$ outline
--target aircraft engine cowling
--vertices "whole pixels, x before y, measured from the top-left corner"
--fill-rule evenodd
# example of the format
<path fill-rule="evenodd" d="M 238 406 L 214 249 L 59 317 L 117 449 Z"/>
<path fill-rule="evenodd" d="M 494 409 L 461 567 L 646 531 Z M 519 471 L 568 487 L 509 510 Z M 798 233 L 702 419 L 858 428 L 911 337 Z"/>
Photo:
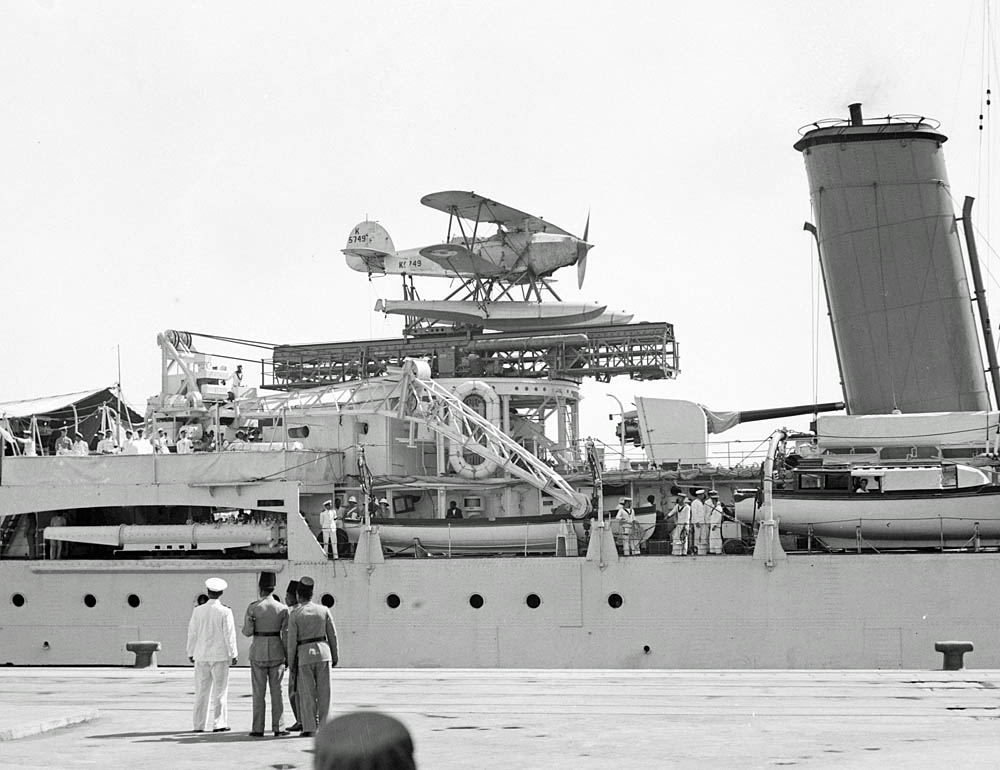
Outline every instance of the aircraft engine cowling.
<path fill-rule="evenodd" d="M 578 260 L 577 246 L 580 241 L 575 237 L 568 235 L 549 233 L 536 233 L 531 236 L 528 246 L 526 263 L 536 275 L 546 275 L 559 268 L 573 264 Z"/>

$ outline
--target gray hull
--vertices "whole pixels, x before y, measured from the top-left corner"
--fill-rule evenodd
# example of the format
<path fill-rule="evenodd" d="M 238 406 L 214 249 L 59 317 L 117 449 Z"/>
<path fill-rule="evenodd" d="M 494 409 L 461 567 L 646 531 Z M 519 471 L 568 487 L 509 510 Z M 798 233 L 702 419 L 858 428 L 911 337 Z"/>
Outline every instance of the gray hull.
<path fill-rule="evenodd" d="M 207 560 L 158 565 L 140 561 L 57 563 L 0 562 L 0 580 L 6 589 L 0 617 L 0 663 L 40 665 L 128 664 L 125 642 L 140 639 L 160 640 L 162 664 L 184 665 L 186 624 L 207 575 L 220 574 L 230 583 L 225 599 L 240 620 L 254 594 L 257 571 L 277 568 L 280 593 L 288 580 L 307 574 L 315 577 L 318 599 L 329 593 L 342 644 L 341 661 L 347 667 L 796 668 L 940 668 L 934 641 L 965 638 L 976 643 L 976 668 L 1000 668 L 1000 595 L 991 588 L 1000 582 L 1000 558 L 995 554 L 970 554 L 794 555 L 769 569 L 747 556 L 686 557 L 650 556 L 623 558 L 602 568 L 582 558 L 483 558 L 398 560 L 370 567 L 345 561 L 318 563 Z M 245 663 L 249 640 L 239 637 L 241 662 Z M 484 599 L 479 610 L 469 604 L 473 593 Z M 541 600 L 536 610 L 525 603 L 532 593 Z M 127 604 L 130 593 L 142 600 L 136 609 Z M 14 593 L 25 597 L 21 608 L 11 604 Z M 94 607 L 84 605 L 86 593 L 97 599 Z M 398 608 L 386 603 L 391 595 L 399 597 Z"/>

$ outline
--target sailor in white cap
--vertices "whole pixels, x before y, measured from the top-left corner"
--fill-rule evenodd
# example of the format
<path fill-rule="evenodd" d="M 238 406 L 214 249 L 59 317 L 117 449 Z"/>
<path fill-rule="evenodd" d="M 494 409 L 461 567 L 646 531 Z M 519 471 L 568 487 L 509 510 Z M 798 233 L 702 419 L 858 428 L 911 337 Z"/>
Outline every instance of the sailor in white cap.
<path fill-rule="evenodd" d="M 26 457 L 36 457 L 37 453 L 36 444 L 34 440 L 32 431 L 28 428 L 22 430 L 23 437 L 13 436 L 15 440 L 23 445 L 23 455 Z"/>
<path fill-rule="evenodd" d="M 722 554 L 723 541 L 721 529 L 723 521 L 724 508 L 716 489 L 709 492 L 709 500 L 706 505 L 707 511 L 708 531 L 708 553 L 716 555 Z"/>
<path fill-rule="evenodd" d="M 215 732 L 226 732 L 230 730 L 228 722 L 228 689 L 229 667 L 236 664 L 238 654 L 234 618 L 230 608 L 220 603 L 219 599 L 228 586 L 225 580 L 213 577 L 204 581 L 209 600 L 194 609 L 189 623 L 187 639 L 187 654 L 195 669 L 195 700 L 193 718 L 194 732 L 204 732 L 207 728 L 208 708 L 211 697 L 211 729 Z"/>
<path fill-rule="evenodd" d="M 671 537 L 672 543 L 671 553 L 676 556 L 683 556 L 687 555 L 690 542 L 691 508 L 687 501 L 687 496 L 683 493 L 679 493 L 675 504 L 667 518 L 673 518 L 675 522 Z"/>
<path fill-rule="evenodd" d="M 332 547 L 332 558 L 338 558 L 335 535 L 336 523 L 336 512 L 334 509 L 332 500 L 327 500 L 323 502 L 323 509 L 320 514 L 320 524 L 322 535 L 324 550 L 328 558 L 331 556 L 331 545 Z"/>
<path fill-rule="evenodd" d="M 619 541 L 623 555 L 627 556 L 639 554 L 638 542 L 639 538 L 635 535 L 636 521 L 631 499 L 626 497 L 620 500 L 615 518 L 618 524 Z"/>
<path fill-rule="evenodd" d="M 390 508 L 390 504 L 387 498 L 384 497 L 378 500 L 378 510 L 377 515 L 383 518 L 389 518 L 391 514 Z"/>
<path fill-rule="evenodd" d="M 705 504 L 706 496 L 706 490 L 702 488 L 697 488 L 692 490 L 694 497 L 691 503 L 691 518 L 694 529 L 694 539 L 697 555 L 703 555 L 707 554 L 708 548 L 708 524 L 706 515 L 707 513 Z"/>

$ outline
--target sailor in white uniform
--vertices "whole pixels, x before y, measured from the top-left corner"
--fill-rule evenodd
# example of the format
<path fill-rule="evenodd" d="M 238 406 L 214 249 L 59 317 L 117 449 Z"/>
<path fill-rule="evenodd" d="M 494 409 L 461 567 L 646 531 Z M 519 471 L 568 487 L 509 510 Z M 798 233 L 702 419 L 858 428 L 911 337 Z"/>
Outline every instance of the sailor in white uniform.
<path fill-rule="evenodd" d="M 619 527 L 619 540 L 623 556 L 639 555 L 638 538 L 635 533 L 636 527 L 636 520 L 630 498 L 622 498 L 619 504 L 615 518 Z"/>
<path fill-rule="evenodd" d="M 723 518 L 724 509 L 716 490 L 709 491 L 709 500 L 707 504 L 707 517 L 709 530 L 708 549 L 709 554 L 722 554 L 723 539 L 721 529 Z"/>
<path fill-rule="evenodd" d="M 195 669 L 195 701 L 193 715 L 193 727 L 195 732 L 203 732 L 207 729 L 208 707 L 211 698 L 211 723 L 213 732 L 226 732 L 230 730 L 228 722 L 228 681 L 230 665 L 236 665 L 238 654 L 234 618 L 230 608 L 220 603 L 219 599 L 228 585 L 222 578 L 210 578 L 204 582 L 209 598 L 207 602 L 195 608 L 190 619 L 187 638 L 187 654 Z"/>
<path fill-rule="evenodd" d="M 183 428 L 180 432 L 180 437 L 177 442 L 176 447 L 177 454 L 193 454 L 193 442 L 189 437 L 186 431 Z"/>
<path fill-rule="evenodd" d="M 14 437 L 15 440 L 23 445 L 23 456 L 28 457 L 36 457 L 37 455 L 36 444 L 34 440 L 33 435 L 30 429 L 23 429 L 23 437 Z"/>
<path fill-rule="evenodd" d="M 320 526 L 322 531 L 323 545 L 327 556 L 335 559 L 339 558 L 335 533 L 337 524 L 337 514 L 333 507 L 333 500 L 326 500 L 323 504 L 323 509 L 320 514 Z"/>
<path fill-rule="evenodd" d="M 83 437 L 81 433 L 77 432 L 75 434 L 75 439 L 72 446 L 72 453 L 78 456 L 89 456 L 89 446 Z"/>
<path fill-rule="evenodd" d="M 691 516 L 691 507 L 687 502 L 687 495 L 680 493 L 674 506 L 669 515 L 675 519 L 676 523 L 672 531 L 672 554 L 676 556 L 683 556 L 687 555 L 690 542 Z"/>
<path fill-rule="evenodd" d="M 118 448 L 112 437 L 112 430 L 106 430 L 102 439 L 98 443 L 96 451 L 101 455 L 109 455 L 118 453 Z"/>
<path fill-rule="evenodd" d="M 702 488 L 698 488 L 694 490 L 695 497 L 691 504 L 691 518 L 694 529 L 695 539 L 695 543 L 698 555 L 706 555 L 708 551 L 708 540 L 709 530 L 706 516 L 707 512 L 705 504 L 706 490 Z"/>

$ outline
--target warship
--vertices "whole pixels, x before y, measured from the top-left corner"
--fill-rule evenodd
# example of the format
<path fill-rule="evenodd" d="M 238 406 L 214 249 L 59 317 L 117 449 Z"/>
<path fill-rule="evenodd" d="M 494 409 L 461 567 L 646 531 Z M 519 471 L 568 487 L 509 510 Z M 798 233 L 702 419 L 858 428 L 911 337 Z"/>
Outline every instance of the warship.
<path fill-rule="evenodd" d="M 723 416 L 675 399 L 639 399 L 617 430 L 645 449 L 646 461 L 609 470 L 599 445 L 580 434 L 580 384 L 585 379 L 671 380 L 681 369 L 672 323 L 641 323 L 600 303 L 562 303 L 552 287 L 552 273 L 575 266 L 582 287 L 589 250 L 589 218 L 582 237 L 475 193 L 445 190 L 422 201 L 448 215 L 449 234 L 442 242 L 398 252 L 381 224 L 365 221 L 353 228 L 343 253 L 352 270 L 402 277 L 403 298 L 381 302 L 378 309 L 406 317 L 402 338 L 277 346 L 270 353 L 259 389 L 204 351 L 189 331 L 160 333 L 161 392 L 149 399 L 143 426 L 157 441 L 107 453 L 37 452 L 59 425 L 30 407 L 5 414 L 0 483 L 0 662 L 17 665 L 128 665 L 127 642 L 156 640 L 161 664 L 185 665 L 186 623 L 209 575 L 227 579 L 226 599 L 238 615 L 255 598 L 258 573 L 277 572 L 279 585 L 308 574 L 338 623 L 342 666 L 359 667 L 666 668 L 934 668 L 936 641 L 960 638 L 976 643 L 975 666 L 1000 667 L 997 542 L 986 521 L 994 516 L 996 411 L 991 411 L 982 358 L 958 231 L 950 194 L 938 125 L 922 116 L 894 116 L 867 121 L 853 104 L 850 118 L 808 125 L 796 145 L 805 161 L 845 403 Z M 672 550 L 661 525 L 676 492 L 708 486 L 740 509 L 724 526 L 724 555 Z M 814 432 L 775 434 L 762 467 L 721 469 L 706 454 L 707 435 L 739 420 L 816 412 Z M 902 487 L 939 506 L 927 516 L 959 521 L 944 540 L 883 503 L 903 494 L 894 479 L 907 478 Z M 847 519 L 890 521 L 898 537 L 881 544 L 870 528 L 822 529 L 838 516 L 819 503 L 836 494 Z M 323 544 L 321 513 L 327 500 L 341 512 L 334 544 Z M 112 448 L 125 442 L 121 411 L 101 405 Z M 459 281 L 440 299 L 421 297 L 415 279 Z M 985 502 L 967 517 L 949 502 L 970 495 Z M 612 512 L 634 500 L 636 524 Z M 850 485 L 861 476 L 877 483 L 863 496 Z M 797 491 L 805 494 L 800 509 L 787 507 Z M 847 415 L 817 414 L 846 404 Z"/>

